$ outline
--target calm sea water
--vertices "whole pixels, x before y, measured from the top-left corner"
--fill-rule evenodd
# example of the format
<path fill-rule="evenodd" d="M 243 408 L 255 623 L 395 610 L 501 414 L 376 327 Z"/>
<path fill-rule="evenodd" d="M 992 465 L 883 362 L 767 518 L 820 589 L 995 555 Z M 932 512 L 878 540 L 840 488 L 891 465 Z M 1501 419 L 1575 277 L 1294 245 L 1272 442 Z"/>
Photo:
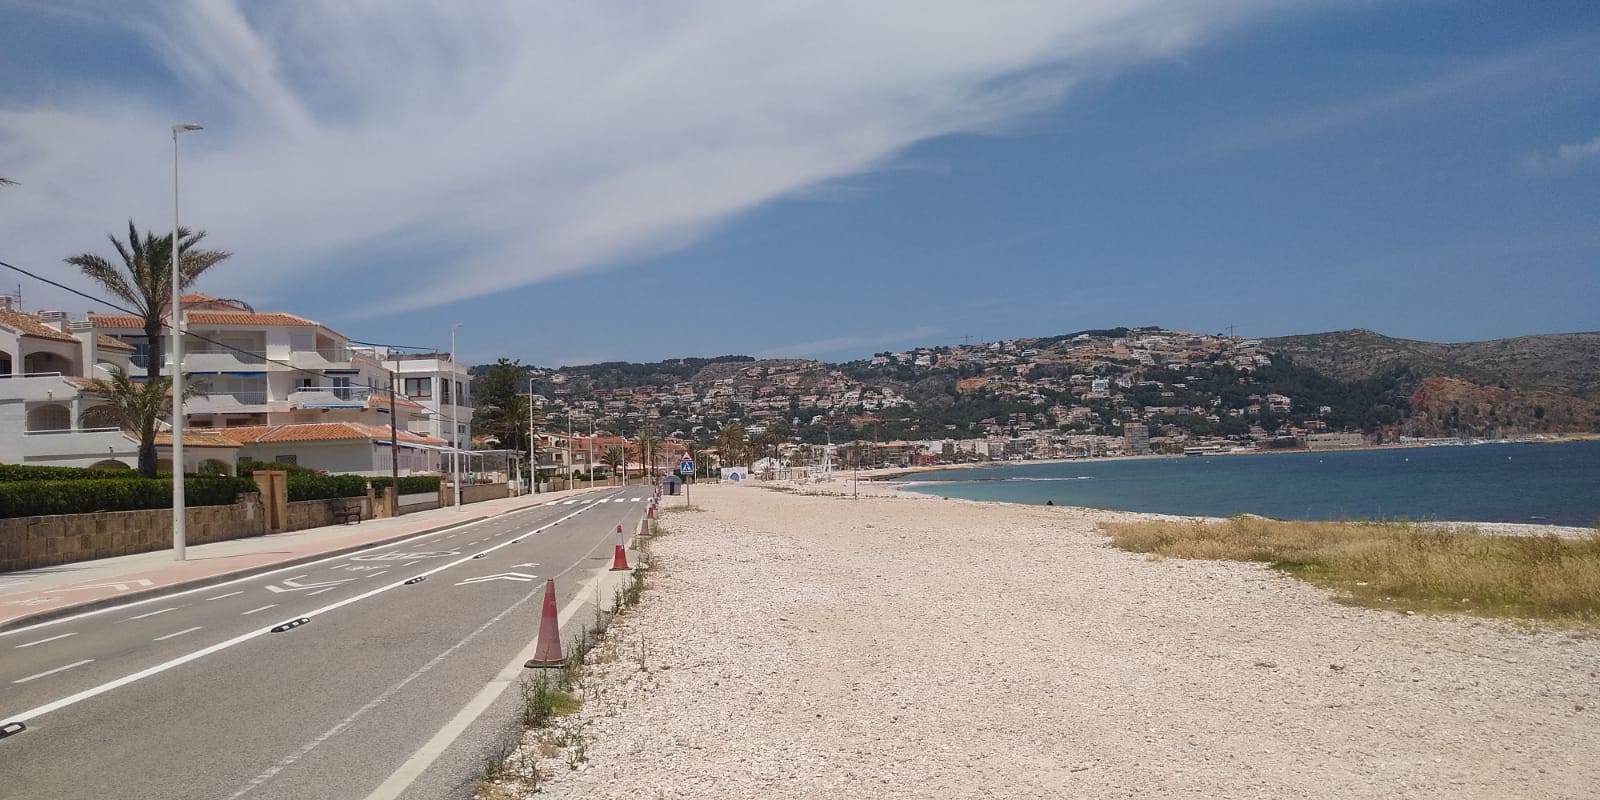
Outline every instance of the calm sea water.
<path fill-rule="evenodd" d="M 1512 522 L 1591 526 L 1600 520 L 1600 441 L 1553 444 L 1494 444 L 1354 451 L 1013 465 L 918 474 L 908 490 L 963 499 L 1036 504 L 1045 503 L 1184 515 L 1219 516 L 1252 513 L 1274 518 L 1307 520 L 1388 519 Z"/>

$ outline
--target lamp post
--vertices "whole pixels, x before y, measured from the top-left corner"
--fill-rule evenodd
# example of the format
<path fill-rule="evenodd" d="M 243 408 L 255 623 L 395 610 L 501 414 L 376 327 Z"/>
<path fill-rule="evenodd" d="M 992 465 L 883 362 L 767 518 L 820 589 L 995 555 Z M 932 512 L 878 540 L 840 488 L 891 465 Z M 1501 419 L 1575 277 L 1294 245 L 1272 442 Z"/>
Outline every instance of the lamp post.
<path fill-rule="evenodd" d="M 529 465 L 533 494 L 538 492 L 538 472 L 539 462 L 534 426 L 535 413 L 532 381 L 530 375 L 530 388 L 528 393 L 529 403 L 529 417 L 528 421 L 529 427 L 528 435 L 529 457 Z"/>
<path fill-rule="evenodd" d="M 456 371 L 456 330 L 463 326 L 460 322 L 451 325 L 450 375 L 445 379 L 452 382 L 455 390 L 451 397 L 452 451 L 452 478 L 455 510 L 462 511 L 460 476 L 461 449 L 459 439 L 458 409 L 460 400 L 460 386 L 454 382 Z"/>
<path fill-rule="evenodd" d="M 173 541 L 175 560 L 186 561 L 186 523 L 183 446 L 184 414 L 183 404 L 184 378 L 182 369 L 181 314 L 181 289 L 179 223 L 178 139 L 180 133 L 202 130 L 202 126 L 195 124 L 172 125 L 174 218 L 171 246 L 170 285 L 170 317 L 169 331 L 171 360 L 172 412 L 172 481 Z"/>

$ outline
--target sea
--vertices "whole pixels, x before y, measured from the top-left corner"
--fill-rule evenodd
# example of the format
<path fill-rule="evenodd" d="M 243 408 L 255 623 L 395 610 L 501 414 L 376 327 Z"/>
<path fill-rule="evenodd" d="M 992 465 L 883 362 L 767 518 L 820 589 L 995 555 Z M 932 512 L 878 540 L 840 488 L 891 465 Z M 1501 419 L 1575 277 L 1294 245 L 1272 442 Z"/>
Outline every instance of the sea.
<path fill-rule="evenodd" d="M 1508 522 L 1590 527 L 1600 523 L 1600 441 L 1557 443 L 1500 443 L 1359 450 L 1018 464 L 915 474 L 902 484 L 906 490 L 953 498 L 1031 504 L 1054 504 L 1180 515 L 1225 517 L 1243 513 L 1293 520 L 1376 520 Z"/>

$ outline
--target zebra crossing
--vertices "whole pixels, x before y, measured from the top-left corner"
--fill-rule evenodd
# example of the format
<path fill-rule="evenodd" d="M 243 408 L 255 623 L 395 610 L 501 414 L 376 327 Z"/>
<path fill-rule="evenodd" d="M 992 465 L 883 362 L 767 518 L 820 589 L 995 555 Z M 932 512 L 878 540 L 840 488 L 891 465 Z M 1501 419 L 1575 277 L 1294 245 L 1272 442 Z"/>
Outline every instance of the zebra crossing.
<path fill-rule="evenodd" d="M 551 501 L 544 504 L 544 506 L 590 504 L 597 504 L 609 502 L 620 503 L 632 502 L 636 503 L 641 501 L 642 497 L 632 497 L 630 498 L 602 498 L 598 499 L 588 498 L 576 498 L 572 499 Z"/>

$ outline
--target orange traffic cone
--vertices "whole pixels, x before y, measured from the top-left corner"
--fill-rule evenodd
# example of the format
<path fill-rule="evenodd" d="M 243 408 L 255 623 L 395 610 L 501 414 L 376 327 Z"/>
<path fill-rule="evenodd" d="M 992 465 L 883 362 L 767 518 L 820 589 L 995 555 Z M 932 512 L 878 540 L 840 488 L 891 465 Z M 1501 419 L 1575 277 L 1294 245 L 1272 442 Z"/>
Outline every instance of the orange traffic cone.
<path fill-rule="evenodd" d="M 565 663 L 561 649 L 554 579 L 547 579 L 547 583 L 538 637 L 533 658 L 525 663 L 525 668 L 537 668 L 562 667 Z"/>
<path fill-rule="evenodd" d="M 641 518 L 638 528 L 638 536 L 641 537 L 647 536 L 650 532 L 648 520 Z"/>
<path fill-rule="evenodd" d="M 617 535 L 617 542 L 615 546 L 613 566 L 611 568 L 612 571 L 625 571 L 630 569 L 627 559 L 625 547 L 623 541 L 623 530 L 621 525 L 619 524 L 616 531 Z"/>

